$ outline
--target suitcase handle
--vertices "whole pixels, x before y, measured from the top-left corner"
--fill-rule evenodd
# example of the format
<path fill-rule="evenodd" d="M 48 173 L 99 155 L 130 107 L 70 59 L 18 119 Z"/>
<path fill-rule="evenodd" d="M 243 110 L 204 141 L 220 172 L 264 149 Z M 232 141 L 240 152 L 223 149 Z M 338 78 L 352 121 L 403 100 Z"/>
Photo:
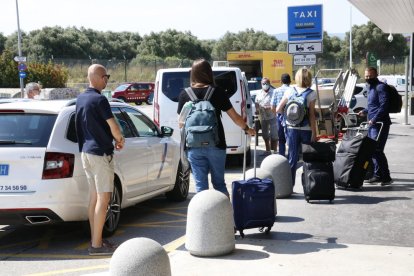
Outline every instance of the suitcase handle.
<path fill-rule="evenodd" d="M 249 134 L 245 133 L 244 138 L 244 145 L 243 162 L 243 180 L 246 180 L 246 164 L 247 146 L 247 139 L 248 135 Z M 256 143 L 254 143 L 254 178 L 256 178 Z M 254 120 L 254 127 L 256 124 L 259 120 L 257 115 L 255 115 L 253 116 Z"/>
<path fill-rule="evenodd" d="M 369 124 L 368 122 L 362 122 L 360 125 L 360 127 L 357 132 L 357 134 L 359 133 L 360 129 L 368 129 L 370 125 Z M 375 141 L 378 141 L 380 135 L 384 124 L 383 122 L 377 122 L 374 124 L 379 124 L 381 125 L 376 138 Z"/>

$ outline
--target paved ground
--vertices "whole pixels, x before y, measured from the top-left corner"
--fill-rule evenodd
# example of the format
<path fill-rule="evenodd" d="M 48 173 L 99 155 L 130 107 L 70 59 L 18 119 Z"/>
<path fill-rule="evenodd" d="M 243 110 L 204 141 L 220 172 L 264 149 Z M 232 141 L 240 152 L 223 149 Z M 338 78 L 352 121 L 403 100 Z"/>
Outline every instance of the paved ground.
<path fill-rule="evenodd" d="M 290 198 L 277 200 L 278 212 L 275 225 L 269 235 L 262 234 L 255 229 L 246 231 L 246 239 L 236 238 L 236 250 L 230 255 L 212 258 L 201 258 L 190 255 L 183 244 L 169 254 L 173 275 L 300 275 L 414 275 L 414 215 L 414 171 L 412 161 L 414 154 L 414 125 L 403 125 L 403 113 L 394 116 L 386 151 L 394 184 L 388 187 L 382 187 L 378 185 L 365 185 L 362 191 L 336 190 L 336 197 L 333 205 L 323 201 L 309 204 L 304 199 L 299 177 L 296 182 L 295 193 Z M 230 169 L 226 176 L 229 189 L 233 180 L 241 179 L 241 171 Z M 414 116 L 409 116 L 409 123 L 414 124 Z M 263 150 L 262 143 L 258 146 L 259 152 Z M 297 173 L 297 177 L 303 172 L 300 168 Z"/>

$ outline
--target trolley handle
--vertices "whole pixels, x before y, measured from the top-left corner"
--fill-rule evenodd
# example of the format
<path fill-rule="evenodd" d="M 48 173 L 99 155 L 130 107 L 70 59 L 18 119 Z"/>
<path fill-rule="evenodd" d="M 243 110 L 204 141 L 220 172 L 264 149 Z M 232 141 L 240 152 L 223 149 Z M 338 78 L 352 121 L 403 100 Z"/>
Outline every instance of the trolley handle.
<path fill-rule="evenodd" d="M 361 129 L 365 129 L 364 130 L 369 128 L 370 124 L 367 122 L 362 122 L 360 125 L 360 127 L 357 132 L 357 135 Z M 375 137 L 375 141 L 378 141 L 380 135 L 384 124 L 383 122 L 377 122 L 374 124 L 379 124 L 381 125 L 376 138 Z"/>
<path fill-rule="evenodd" d="M 247 163 L 246 159 L 247 151 L 248 140 L 247 139 L 249 135 L 246 133 L 245 132 L 244 139 L 244 144 L 243 161 L 243 180 L 246 180 L 246 169 Z M 254 173 L 254 177 L 256 177 L 256 143 L 253 144 L 255 144 L 254 151 L 254 169 L 255 167 Z M 257 120 L 258 122 L 258 117 L 257 115 L 253 115 L 254 121 L 254 123 L 255 125 Z"/>

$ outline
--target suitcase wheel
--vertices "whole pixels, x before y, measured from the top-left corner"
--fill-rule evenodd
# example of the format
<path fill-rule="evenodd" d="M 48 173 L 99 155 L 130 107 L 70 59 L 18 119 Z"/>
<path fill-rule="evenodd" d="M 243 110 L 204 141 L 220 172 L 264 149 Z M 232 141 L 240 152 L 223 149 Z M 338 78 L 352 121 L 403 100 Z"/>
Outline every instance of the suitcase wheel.
<path fill-rule="evenodd" d="M 269 234 L 272 227 L 266 227 L 266 229 L 265 231 L 265 227 L 260 227 L 259 230 L 259 232 L 265 232 L 265 234 Z"/>

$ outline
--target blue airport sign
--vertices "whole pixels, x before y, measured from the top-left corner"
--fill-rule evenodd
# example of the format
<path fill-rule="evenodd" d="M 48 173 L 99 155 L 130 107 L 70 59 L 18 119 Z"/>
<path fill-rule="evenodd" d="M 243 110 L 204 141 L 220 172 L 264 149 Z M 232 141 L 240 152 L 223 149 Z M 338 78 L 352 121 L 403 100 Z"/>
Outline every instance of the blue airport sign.
<path fill-rule="evenodd" d="M 288 41 L 291 42 L 319 41 L 323 40 L 323 30 L 322 26 L 323 14 L 323 5 L 310 5 L 308 6 L 298 6 L 288 7 Z"/>
<path fill-rule="evenodd" d="M 25 71 L 20 71 L 19 73 L 19 77 L 22 78 L 26 78 L 27 75 Z"/>

